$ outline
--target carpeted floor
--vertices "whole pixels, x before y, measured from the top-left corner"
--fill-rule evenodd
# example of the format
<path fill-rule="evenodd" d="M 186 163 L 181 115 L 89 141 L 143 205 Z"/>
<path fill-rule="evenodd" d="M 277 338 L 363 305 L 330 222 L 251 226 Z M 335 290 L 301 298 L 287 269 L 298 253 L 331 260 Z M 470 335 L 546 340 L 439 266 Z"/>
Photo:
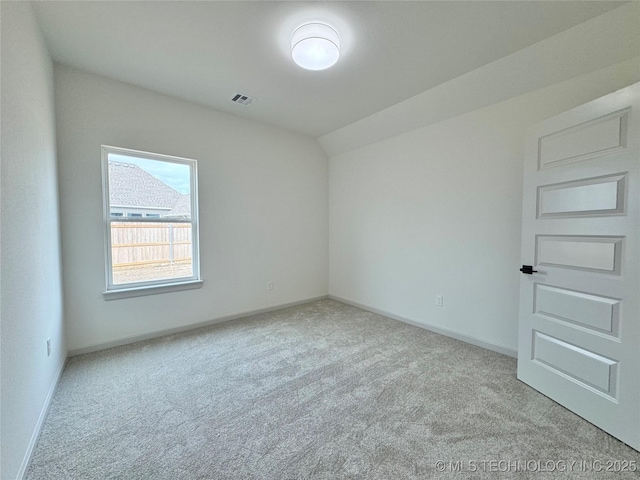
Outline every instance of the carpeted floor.
<path fill-rule="evenodd" d="M 528 478 L 604 478 L 601 470 L 640 467 L 640 454 L 516 380 L 516 360 L 331 300 L 321 301 L 70 359 L 63 374 L 28 472 L 28 479 L 293 479 Z M 639 478 L 638 471 L 615 474 L 610 478 Z"/>

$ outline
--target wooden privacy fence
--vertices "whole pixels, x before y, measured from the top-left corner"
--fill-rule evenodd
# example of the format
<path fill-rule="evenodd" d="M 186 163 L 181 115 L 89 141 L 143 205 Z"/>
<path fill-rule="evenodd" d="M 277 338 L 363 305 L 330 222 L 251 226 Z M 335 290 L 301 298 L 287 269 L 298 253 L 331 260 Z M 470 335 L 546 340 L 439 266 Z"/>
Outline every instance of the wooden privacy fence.
<path fill-rule="evenodd" d="M 191 260 L 191 225 L 187 223 L 121 223 L 111 222 L 112 267 L 122 267 L 135 265 L 186 262 Z"/>

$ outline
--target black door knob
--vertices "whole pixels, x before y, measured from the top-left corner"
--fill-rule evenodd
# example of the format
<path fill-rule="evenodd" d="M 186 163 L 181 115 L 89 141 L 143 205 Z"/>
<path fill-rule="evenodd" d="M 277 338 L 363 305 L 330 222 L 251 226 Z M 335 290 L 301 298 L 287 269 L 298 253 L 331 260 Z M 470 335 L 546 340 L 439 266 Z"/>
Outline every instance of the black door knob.
<path fill-rule="evenodd" d="M 529 265 L 522 265 L 522 268 L 519 270 L 524 274 L 528 274 L 537 273 L 537 271 L 535 270 L 533 270 L 533 266 Z"/>

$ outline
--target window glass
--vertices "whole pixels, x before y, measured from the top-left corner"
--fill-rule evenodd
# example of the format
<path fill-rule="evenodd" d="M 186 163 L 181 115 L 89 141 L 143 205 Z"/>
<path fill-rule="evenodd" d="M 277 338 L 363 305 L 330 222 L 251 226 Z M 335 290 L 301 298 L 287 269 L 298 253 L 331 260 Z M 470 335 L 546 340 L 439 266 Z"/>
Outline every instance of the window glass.
<path fill-rule="evenodd" d="M 172 284 L 178 282 L 199 279 L 198 256 L 197 248 L 196 221 L 192 213 L 197 210 L 196 198 L 192 195 L 195 183 L 196 161 L 108 147 L 103 147 L 103 170 L 106 174 L 105 193 L 106 228 L 108 249 L 107 260 L 107 291 L 135 286 Z"/>

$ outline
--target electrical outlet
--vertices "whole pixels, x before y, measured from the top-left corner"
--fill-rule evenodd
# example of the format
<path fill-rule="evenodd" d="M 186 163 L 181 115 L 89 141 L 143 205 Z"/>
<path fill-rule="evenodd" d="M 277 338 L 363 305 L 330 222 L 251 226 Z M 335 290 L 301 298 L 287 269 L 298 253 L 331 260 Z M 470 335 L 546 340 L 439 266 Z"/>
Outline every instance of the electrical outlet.
<path fill-rule="evenodd" d="M 436 295 L 435 300 L 435 305 L 441 307 L 443 306 L 443 296 L 441 295 Z"/>
<path fill-rule="evenodd" d="M 267 284 L 267 290 L 270 291 L 274 289 L 274 285 L 273 281 L 268 281 Z"/>
<path fill-rule="evenodd" d="M 47 340 L 47 356 L 50 356 L 51 352 L 51 340 L 49 337 Z"/>

